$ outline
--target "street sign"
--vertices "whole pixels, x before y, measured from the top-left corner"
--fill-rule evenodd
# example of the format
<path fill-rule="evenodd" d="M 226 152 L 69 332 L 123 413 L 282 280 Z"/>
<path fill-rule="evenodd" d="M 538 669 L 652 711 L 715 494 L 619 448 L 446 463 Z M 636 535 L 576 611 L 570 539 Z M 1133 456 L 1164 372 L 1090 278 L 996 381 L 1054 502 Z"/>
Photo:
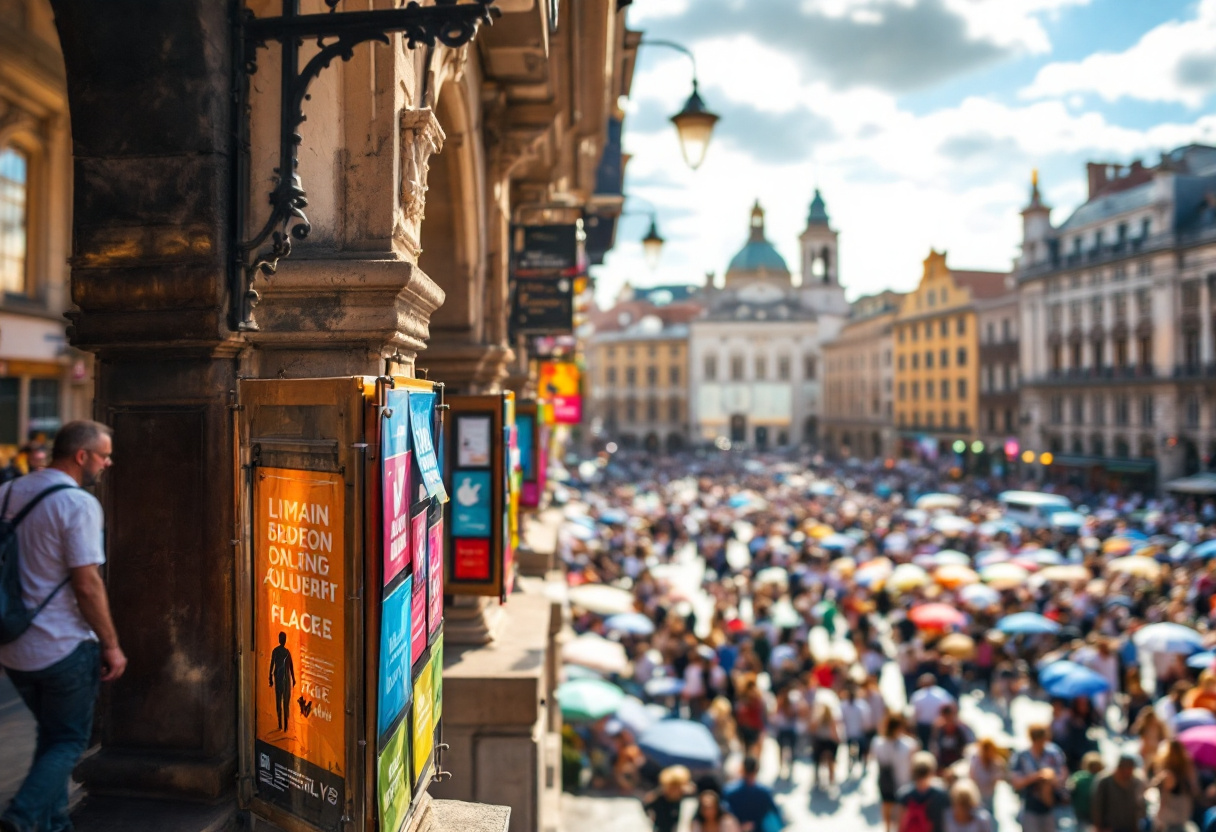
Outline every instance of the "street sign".
<path fill-rule="evenodd" d="M 557 280 L 525 279 L 515 280 L 512 286 L 512 309 L 510 319 L 510 328 L 513 335 L 557 335 L 573 333 L 573 310 L 574 294 L 571 280 L 566 277 Z"/>
<path fill-rule="evenodd" d="M 579 223 L 554 225 L 517 225 L 512 228 L 511 277 L 516 278 L 543 277 L 551 279 L 559 277 L 572 277 L 585 272 L 583 245 L 585 236 Z"/>

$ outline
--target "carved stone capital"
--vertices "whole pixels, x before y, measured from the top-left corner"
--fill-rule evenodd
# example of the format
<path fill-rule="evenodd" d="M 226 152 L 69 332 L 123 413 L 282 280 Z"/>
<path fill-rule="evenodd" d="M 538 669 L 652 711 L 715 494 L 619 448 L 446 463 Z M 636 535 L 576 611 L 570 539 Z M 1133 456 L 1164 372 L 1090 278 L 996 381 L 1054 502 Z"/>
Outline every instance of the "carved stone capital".
<path fill-rule="evenodd" d="M 397 232 L 404 239 L 407 249 L 415 255 L 420 251 L 420 226 L 425 214 L 425 203 L 430 157 L 441 150 L 446 137 L 432 108 L 402 110 L 401 117 L 401 203 Z"/>

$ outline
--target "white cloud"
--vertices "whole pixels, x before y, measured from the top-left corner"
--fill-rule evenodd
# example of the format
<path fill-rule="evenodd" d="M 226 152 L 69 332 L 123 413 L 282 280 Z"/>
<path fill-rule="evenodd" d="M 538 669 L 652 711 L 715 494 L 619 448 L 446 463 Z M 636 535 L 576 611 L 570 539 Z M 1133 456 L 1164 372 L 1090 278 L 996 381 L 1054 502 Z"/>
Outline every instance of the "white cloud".
<path fill-rule="evenodd" d="M 1122 52 L 1103 52 L 1090 55 L 1080 61 L 1051 63 L 1041 68 L 1033 82 L 1020 93 L 1025 99 L 1061 97 L 1077 93 L 1094 94 L 1109 102 L 1127 98 L 1145 101 L 1178 103 L 1198 109 L 1216 88 L 1216 0 L 1204 0 L 1197 6 L 1193 19 L 1165 22 L 1145 33 L 1136 44 Z"/>
<path fill-rule="evenodd" d="M 721 272 L 746 238 L 749 205 L 758 196 L 768 211 L 768 235 L 795 271 L 799 261 L 798 242 L 814 187 L 822 188 L 834 226 L 841 232 L 841 275 L 852 296 L 891 287 L 908 289 L 919 279 L 920 265 L 930 246 L 947 249 L 955 267 L 1007 269 L 1020 241 L 1020 210 L 1027 198 L 1030 168 L 1055 168 L 1055 176 L 1044 180 L 1047 196 L 1055 199 L 1059 220 L 1083 198 L 1083 162 L 1088 159 L 1128 161 L 1138 154 L 1155 163 L 1155 152 L 1197 140 L 1216 128 L 1216 114 L 1191 123 L 1165 123 L 1141 130 L 1110 123 L 1101 113 L 1076 109 L 1063 100 L 1046 100 L 1007 104 L 975 96 L 920 116 L 900 107 L 895 95 L 873 89 L 840 90 L 803 72 L 752 36 L 738 35 L 702 41 L 698 46 L 704 94 L 709 104 L 727 113 L 745 105 L 764 113 L 811 113 L 831 126 L 806 155 L 777 157 L 767 151 L 774 139 L 743 128 L 735 140 L 715 139 L 703 168 L 689 172 L 680 156 L 674 129 L 656 119 L 650 133 L 627 123 L 626 149 L 631 155 L 627 194 L 658 206 L 661 232 L 669 240 L 658 272 L 645 268 L 638 240 L 645 230 L 645 219 L 626 221 L 606 265 L 598 269 L 600 302 L 609 301 L 627 278 L 636 285 L 703 282 L 705 271 Z M 688 93 L 688 74 L 672 57 L 638 72 L 630 108 L 674 112 Z"/>

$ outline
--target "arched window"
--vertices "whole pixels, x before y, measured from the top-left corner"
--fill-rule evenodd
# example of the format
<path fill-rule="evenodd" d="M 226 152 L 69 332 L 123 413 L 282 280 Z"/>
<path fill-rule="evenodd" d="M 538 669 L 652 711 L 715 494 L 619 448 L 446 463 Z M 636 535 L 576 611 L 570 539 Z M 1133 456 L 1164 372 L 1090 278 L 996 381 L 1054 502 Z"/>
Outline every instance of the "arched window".
<path fill-rule="evenodd" d="M 0 292 L 23 294 L 27 292 L 28 208 L 28 178 L 29 160 L 25 154 L 11 146 L 0 149 Z"/>

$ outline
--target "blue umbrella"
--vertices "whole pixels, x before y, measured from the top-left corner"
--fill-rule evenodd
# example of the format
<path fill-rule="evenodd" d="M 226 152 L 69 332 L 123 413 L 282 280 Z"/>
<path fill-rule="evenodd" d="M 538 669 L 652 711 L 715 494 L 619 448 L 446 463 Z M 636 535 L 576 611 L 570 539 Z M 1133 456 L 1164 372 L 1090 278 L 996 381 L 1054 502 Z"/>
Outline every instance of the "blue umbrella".
<path fill-rule="evenodd" d="M 1175 716 L 1171 722 L 1175 733 L 1179 733 L 1198 726 L 1216 724 L 1216 714 L 1205 708 L 1190 708 L 1182 711 Z"/>
<path fill-rule="evenodd" d="M 638 746 L 648 758 L 662 768 L 675 765 L 682 765 L 694 771 L 716 770 L 721 763 L 720 750 L 710 730 L 700 723 L 687 720 L 670 719 L 661 721 L 651 727 L 638 738 Z"/>
<path fill-rule="evenodd" d="M 1081 697 L 1091 697 L 1111 690 L 1111 684 L 1105 677 L 1086 667 L 1076 665 L 1054 679 L 1051 683 L 1042 685 L 1048 694 L 1053 697 L 1066 699 L 1073 699 Z"/>
<path fill-rule="evenodd" d="M 642 734 L 656 723 L 660 719 L 641 700 L 631 696 L 626 696 L 616 710 L 615 717 L 624 727 L 629 729 L 636 735 Z"/>
<path fill-rule="evenodd" d="M 1040 685 L 1046 689 L 1048 685 L 1066 676 L 1075 669 L 1086 670 L 1084 666 L 1070 660 L 1062 660 L 1048 663 L 1039 669 L 1038 678 Z"/>
<path fill-rule="evenodd" d="M 1030 612 L 1020 612 L 1006 617 L 997 622 L 997 629 L 1009 635 L 1053 634 L 1058 633 L 1061 628 L 1059 624 L 1039 614 Z"/>
<path fill-rule="evenodd" d="M 1127 596 L 1123 595 L 1108 598 L 1104 603 L 1104 607 L 1114 607 L 1116 606 L 1131 609 L 1134 604 L 1133 600 Z"/>
<path fill-rule="evenodd" d="M 610 632 L 617 632 L 639 636 L 648 636 L 654 633 L 655 629 L 654 623 L 643 613 L 620 613 L 608 617 L 604 622 L 606 630 Z"/>
<path fill-rule="evenodd" d="M 1190 557 L 1207 560 L 1216 557 L 1216 538 L 1202 542 L 1190 550 Z"/>
<path fill-rule="evenodd" d="M 653 698 L 662 698 L 679 695 L 683 691 L 685 684 L 683 680 L 675 677 L 655 677 L 645 683 L 644 688 L 647 695 Z"/>
<path fill-rule="evenodd" d="M 1216 661 L 1216 652 L 1210 651 L 1204 651 L 1193 655 L 1188 658 L 1186 663 L 1189 668 L 1203 670 L 1211 667 Z"/>
<path fill-rule="evenodd" d="M 858 542 L 851 537 L 841 534 L 833 534 L 820 541 L 818 545 L 824 549 L 838 551 L 844 551 L 853 548 Z"/>
<path fill-rule="evenodd" d="M 598 519 L 602 523 L 608 525 L 623 525 L 628 522 L 628 515 L 624 510 L 616 509 L 608 509 L 601 512 Z"/>

